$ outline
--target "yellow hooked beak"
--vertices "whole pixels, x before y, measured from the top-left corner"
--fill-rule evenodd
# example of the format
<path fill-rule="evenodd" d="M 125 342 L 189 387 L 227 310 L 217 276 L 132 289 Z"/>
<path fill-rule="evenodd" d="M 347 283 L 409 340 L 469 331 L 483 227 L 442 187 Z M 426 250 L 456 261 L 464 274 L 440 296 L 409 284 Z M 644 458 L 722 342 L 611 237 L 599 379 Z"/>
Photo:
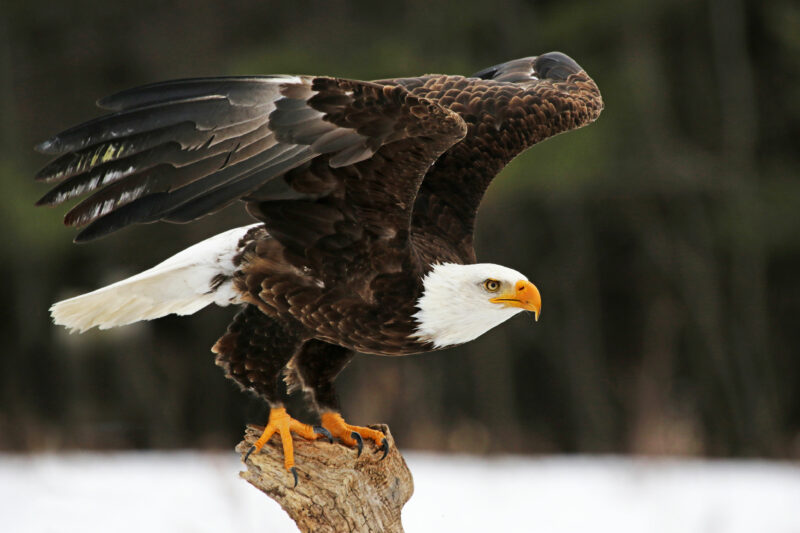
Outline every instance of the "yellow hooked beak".
<path fill-rule="evenodd" d="M 490 299 L 491 302 L 501 304 L 508 307 L 517 307 L 525 310 L 534 312 L 537 322 L 541 311 L 541 296 L 537 287 L 527 280 L 519 280 L 516 284 L 513 290 Z"/>

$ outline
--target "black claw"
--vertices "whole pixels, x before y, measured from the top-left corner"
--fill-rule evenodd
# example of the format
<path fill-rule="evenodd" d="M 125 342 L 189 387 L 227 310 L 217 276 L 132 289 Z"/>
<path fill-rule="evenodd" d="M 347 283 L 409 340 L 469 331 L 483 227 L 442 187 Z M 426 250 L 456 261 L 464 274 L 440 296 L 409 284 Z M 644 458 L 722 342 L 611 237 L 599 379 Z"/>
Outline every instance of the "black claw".
<path fill-rule="evenodd" d="M 387 455 L 389 450 L 389 446 L 388 443 L 387 438 L 384 437 L 382 440 L 382 444 L 381 445 L 378 449 L 379 451 L 383 450 L 383 454 L 379 461 L 381 461 L 386 458 Z"/>
<path fill-rule="evenodd" d="M 255 450 L 255 446 L 251 446 L 247 452 L 244 458 L 243 462 L 245 462 L 246 463 L 249 457 Z"/>
<path fill-rule="evenodd" d="M 357 459 L 361 455 L 363 448 L 363 440 L 360 434 L 355 431 L 351 432 L 351 438 L 353 438 L 357 443 Z"/>
<path fill-rule="evenodd" d="M 321 426 L 313 426 L 313 431 L 318 434 L 322 435 L 328 439 L 329 443 L 333 443 L 333 436 L 328 430 Z"/>
<path fill-rule="evenodd" d="M 294 488 L 296 488 L 298 483 L 298 474 L 296 468 L 294 466 L 290 468 L 291 473 L 293 474 L 294 480 Z"/>

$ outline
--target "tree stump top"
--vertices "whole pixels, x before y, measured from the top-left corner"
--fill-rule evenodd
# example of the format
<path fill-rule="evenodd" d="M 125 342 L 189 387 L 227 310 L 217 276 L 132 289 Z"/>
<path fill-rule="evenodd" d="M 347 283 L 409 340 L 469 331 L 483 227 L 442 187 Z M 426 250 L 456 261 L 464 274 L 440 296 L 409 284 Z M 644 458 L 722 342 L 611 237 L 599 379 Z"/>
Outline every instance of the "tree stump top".
<path fill-rule="evenodd" d="M 357 459 L 356 451 L 337 442 L 331 443 L 324 439 L 309 441 L 299 438 L 294 438 L 294 449 L 298 478 L 298 487 L 294 487 L 293 475 L 284 468 L 283 450 L 276 434 L 259 453 L 252 453 L 246 464 L 247 470 L 240 473 L 243 478 L 280 504 L 303 532 L 402 532 L 400 512 L 413 493 L 413 479 L 404 459 L 397 449 L 387 425 L 369 426 L 383 432 L 387 437 L 389 452 L 385 459 L 379 460 L 382 455 L 371 441 L 365 441 L 363 452 Z M 243 440 L 235 450 L 244 456 L 261 434 L 261 428 L 248 426 Z"/>

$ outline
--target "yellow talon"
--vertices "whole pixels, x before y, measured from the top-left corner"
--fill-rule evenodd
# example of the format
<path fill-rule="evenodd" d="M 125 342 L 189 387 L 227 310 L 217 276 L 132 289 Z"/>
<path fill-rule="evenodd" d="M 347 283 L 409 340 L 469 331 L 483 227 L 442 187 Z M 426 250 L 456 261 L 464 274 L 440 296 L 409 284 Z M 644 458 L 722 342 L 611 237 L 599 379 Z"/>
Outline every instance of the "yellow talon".
<path fill-rule="evenodd" d="M 268 424 L 264 429 L 261 436 L 248 451 L 244 459 L 246 462 L 251 453 L 260 451 L 263 447 L 275 433 L 279 434 L 281 439 L 284 456 L 284 464 L 287 471 L 291 471 L 295 477 L 295 486 L 297 482 L 297 475 L 294 466 L 294 456 L 293 443 L 291 434 L 292 432 L 308 440 L 314 440 L 323 435 L 317 433 L 312 426 L 300 422 L 290 417 L 285 408 L 271 408 Z"/>
<path fill-rule="evenodd" d="M 359 446 L 358 441 L 351 435 L 355 433 L 366 439 L 373 440 L 378 447 L 382 449 L 387 449 L 386 438 L 382 432 L 364 427 L 347 424 L 339 413 L 333 412 L 326 412 L 321 415 L 321 425 L 330 432 L 332 436 L 336 437 L 344 444 L 350 446 Z"/>

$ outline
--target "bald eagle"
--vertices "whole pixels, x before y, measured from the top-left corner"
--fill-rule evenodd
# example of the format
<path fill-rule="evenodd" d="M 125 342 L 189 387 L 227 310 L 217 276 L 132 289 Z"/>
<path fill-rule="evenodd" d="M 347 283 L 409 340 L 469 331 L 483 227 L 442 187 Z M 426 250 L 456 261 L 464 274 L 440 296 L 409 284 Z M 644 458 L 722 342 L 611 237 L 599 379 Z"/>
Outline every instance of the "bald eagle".
<path fill-rule="evenodd" d="M 68 226 L 85 226 L 75 241 L 87 242 L 135 223 L 190 222 L 240 200 L 257 223 L 223 233 L 192 246 L 147 271 L 104 288 L 52 305 L 53 322 L 81 332 L 95 326 L 104 329 L 172 314 L 190 315 L 211 303 L 240 305 L 240 310 L 212 350 L 227 376 L 269 403 L 269 422 L 251 452 L 257 452 L 277 432 L 283 444 L 285 465 L 297 481 L 291 432 L 305 439 L 333 438 L 360 451 L 366 438 L 385 456 L 389 448 L 382 432 L 344 422 L 332 383 L 356 352 L 395 356 L 431 351 L 468 342 L 520 312 L 541 313 L 541 293 L 522 273 L 499 265 L 476 262 L 472 236 L 477 208 L 490 181 L 511 159 L 537 142 L 595 121 L 604 106 L 597 85 L 575 61 L 559 52 L 500 63 L 470 76 L 430 75 L 368 82 L 328 77 L 287 75 L 188 79 L 152 84 L 120 92 L 97 102 L 111 113 L 64 131 L 37 146 L 38 151 L 59 156 L 37 174 L 37 180 L 58 183 L 37 202 L 49 206 L 87 194 L 64 218 Z M 290 417 L 281 403 L 278 384 L 282 373 L 288 388 L 305 390 L 320 415 L 320 426 L 309 426 Z"/>

